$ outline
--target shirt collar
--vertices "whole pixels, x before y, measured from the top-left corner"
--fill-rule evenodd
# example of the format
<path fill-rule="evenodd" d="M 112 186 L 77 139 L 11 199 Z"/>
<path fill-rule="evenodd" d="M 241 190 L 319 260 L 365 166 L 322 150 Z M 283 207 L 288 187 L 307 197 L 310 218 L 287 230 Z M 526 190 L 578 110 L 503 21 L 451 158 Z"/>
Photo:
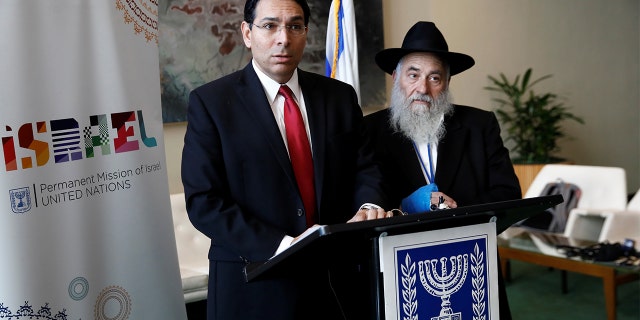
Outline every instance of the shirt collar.
<path fill-rule="evenodd" d="M 279 89 L 282 84 L 275 81 L 268 76 L 257 67 L 255 60 L 252 60 L 253 67 L 260 81 L 267 96 L 269 103 L 273 104 L 278 94 Z M 298 81 L 298 77 L 297 68 L 296 68 L 291 78 L 285 84 L 290 88 L 294 95 L 297 100 L 300 101 L 301 93 L 300 87 Z"/>

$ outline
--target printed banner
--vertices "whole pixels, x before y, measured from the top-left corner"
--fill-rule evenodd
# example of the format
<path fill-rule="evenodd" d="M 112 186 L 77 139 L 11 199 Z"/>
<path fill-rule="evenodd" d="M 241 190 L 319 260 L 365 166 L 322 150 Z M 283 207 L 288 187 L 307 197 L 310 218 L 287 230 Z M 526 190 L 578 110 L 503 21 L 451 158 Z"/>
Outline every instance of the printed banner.
<path fill-rule="evenodd" d="M 0 5 L 0 63 L 4 76 L 0 78 L 0 137 L 2 144 L 0 167 L 0 249 L 3 257 L 0 266 L 0 319 L 186 319 L 171 213 L 164 150 L 157 40 L 157 2 L 150 0 L 1 0 Z"/>
<path fill-rule="evenodd" d="M 385 319 L 390 320 L 410 319 L 449 320 L 474 319 L 499 319 L 499 314 L 496 233 L 496 227 L 494 222 L 475 225 L 384 237 L 380 238 L 381 269 L 383 273 L 385 309 Z"/>

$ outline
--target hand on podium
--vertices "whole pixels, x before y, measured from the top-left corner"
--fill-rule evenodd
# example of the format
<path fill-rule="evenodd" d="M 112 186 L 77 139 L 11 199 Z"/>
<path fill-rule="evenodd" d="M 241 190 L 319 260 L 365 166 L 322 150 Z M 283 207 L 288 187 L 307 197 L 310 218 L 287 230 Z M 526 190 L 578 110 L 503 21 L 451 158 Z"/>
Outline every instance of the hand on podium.
<path fill-rule="evenodd" d="M 436 204 L 437 202 L 437 208 L 438 210 L 445 209 L 450 209 L 457 208 L 457 204 L 456 201 L 444 193 L 442 192 L 432 192 L 431 195 L 431 200 L 432 206 Z"/>
<path fill-rule="evenodd" d="M 381 207 L 377 205 L 369 203 L 364 203 L 359 209 L 356 213 L 351 219 L 347 221 L 347 223 L 378 219 L 385 218 L 393 217 L 393 211 L 386 211 Z"/>
<path fill-rule="evenodd" d="M 453 199 L 442 192 L 439 192 L 437 185 L 434 182 L 421 187 L 402 200 L 401 205 L 401 210 L 409 214 L 426 212 L 452 208 L 457 208 L 457 203 Z"/>

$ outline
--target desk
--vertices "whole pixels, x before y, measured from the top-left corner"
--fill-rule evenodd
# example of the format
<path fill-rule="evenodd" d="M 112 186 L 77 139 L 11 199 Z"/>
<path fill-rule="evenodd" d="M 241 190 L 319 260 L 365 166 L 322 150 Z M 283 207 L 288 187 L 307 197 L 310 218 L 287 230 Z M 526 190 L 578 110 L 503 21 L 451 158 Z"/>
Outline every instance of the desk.
<path fill-rule="evenodd" d="M 602 278 L 607 316 L 609 320 L 616 320 L 616 286 L 635 280 L 639 278 L 640 268 L 618 266 L 613 263 L 601 263 L 581 260 L 577 258 L 567 258 L 555 250 L 555 245 L 585 246 L 594 242 L 568 239 L 558 235 L 541 232 L 530 232 L 523 229 L 520 233 L 507 239 L 498 239 L 498 252 L 502 270 L 505 280 L 510 280 L 509 260 L 517 260 L 549 267 L 565 271 L 578 273 Z M 563 289 L 567 287 L 563 278 Z"/>

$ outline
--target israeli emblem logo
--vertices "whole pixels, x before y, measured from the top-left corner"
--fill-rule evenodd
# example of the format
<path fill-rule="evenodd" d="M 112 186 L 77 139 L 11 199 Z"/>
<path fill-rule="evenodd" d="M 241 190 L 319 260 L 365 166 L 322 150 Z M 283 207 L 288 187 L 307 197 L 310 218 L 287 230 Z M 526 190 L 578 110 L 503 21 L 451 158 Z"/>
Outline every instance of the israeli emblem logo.
<path fill-rule="evenodd" d="M 413 259 L 412 254 L 407 251 L 404 255 L 404 260 L 400 266 L 400 293 L 403 318 L 408 319 L 418 319 L 418 293 L 425 296 L 423 300 L 432 306 L 439 304 L 440 309 L 430 307 L 428 320 L 460 320 L 464 317 L 461 311 L 463 306 L 468 303 L 464 297 L 457 295 L 465 284 L 472 283 L 472 292 L 470 296 L 473 301 L 473 319 L 483 318 L 486 305 L 484 299 L 477 299 L 485 296 L 486 289 L 483 284 L 485 283 L 484 268 L 484 253 L 479 250 L 477 242 L 472 253 L 462 253 L 454 255 L 448 255 L 433 257 L 420 257 L 420 253 L 416 252 Z M 468 280 L 470 266 L 473 274 L 472 279 Z M 440 300 L 432 304 L 429 298 L 435 298 Z M 452 305 L 452 301 L 458 301 L 456 305 Z M 431 297 L 426 297 L 428 293 Z"/>
<path fill-rule="evenodd" d="M 19 188 L 10 190 L 9 193 L 11 206 L 13 213 L 21 214 L 27 212 L 31 209 L 31 197 L 30 190 L 27 186 L 22 188 Z"/>
<path fill-rule="evenodd" d="M 495 310 L 490 304 L 497 303 L 497 295 L 492 295 L 498 290 L 491 287 L 497 282 L 497 272 L 490 272 L 491 268 L 497 268 L 497 262 L 494 254 L 487 255 L 492 242 L 486 233 L 452 238 L 445 234 L 444 238 L 425 241 L 422 236 L 391 241 L 390 245 L 383 250 L 384 261 L 385 301 L 395 301 L 390 305 L 385 306 L 386 319 L 413 320 L 425 319 L 430 320 L 459 320 L 463 319 L 486 320 L 492 319 L 491 313 Z M 411 243 L 415 239 L 419 243 Z"/>

